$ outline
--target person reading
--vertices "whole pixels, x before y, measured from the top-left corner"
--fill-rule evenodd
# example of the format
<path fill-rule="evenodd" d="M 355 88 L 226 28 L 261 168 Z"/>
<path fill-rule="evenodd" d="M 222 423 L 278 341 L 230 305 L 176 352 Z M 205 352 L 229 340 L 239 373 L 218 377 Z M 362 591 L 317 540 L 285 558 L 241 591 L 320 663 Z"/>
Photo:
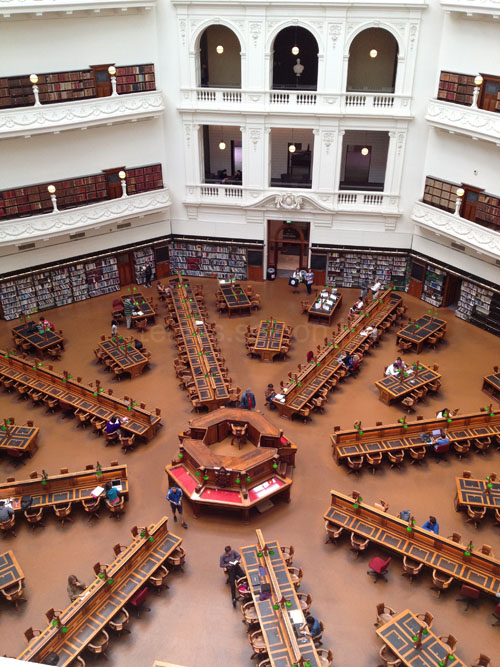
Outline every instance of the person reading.
<path fill-rule="evenodd" d="M 436 534 L 439 534 L 439 525 L 435 517 L 433 516 L 429 516 L 429 519 L 423 524 L 422 528 L 428 531 L 432 532 Z"/>
<path fill-rule="evenodd" d="M 236 592 L 235 583 L 236 579 L 244 576 L 244 573 L 240 565 L 241 558 L 239 554 L 228 545 L 225 547 L 224 552 L 220 557 L 220 567 L 226 571 L 228 576 L 228 582 L 231 586 L 232 602 L 233 606 L 236 607 Z"/>
<path fill-rule="evenodd" d="M 83 592 L 86 588 L 86 584 L 80 582 L 76 576 L 72 574 L 68 576 L 67 592 L 71 602 L 81 598 Z"/>

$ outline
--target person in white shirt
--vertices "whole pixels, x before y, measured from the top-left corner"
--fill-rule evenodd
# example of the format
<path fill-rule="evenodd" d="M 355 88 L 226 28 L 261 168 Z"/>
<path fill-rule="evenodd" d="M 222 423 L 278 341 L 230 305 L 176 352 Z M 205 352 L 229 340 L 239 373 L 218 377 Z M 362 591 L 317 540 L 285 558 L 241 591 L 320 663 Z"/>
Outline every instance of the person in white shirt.
<path fill-rule="evenodd" d="M 381 283 L 378 279 L 373 286 L 371 288 L 372 293 L 374 300 L 377 296 L 377 295 L 381 288 Z"/>

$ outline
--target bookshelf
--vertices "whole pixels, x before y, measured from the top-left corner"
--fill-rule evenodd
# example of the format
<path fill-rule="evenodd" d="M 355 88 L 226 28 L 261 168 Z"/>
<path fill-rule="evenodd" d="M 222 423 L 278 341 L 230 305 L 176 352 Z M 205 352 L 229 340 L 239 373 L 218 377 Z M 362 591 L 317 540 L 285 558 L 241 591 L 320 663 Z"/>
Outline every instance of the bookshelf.
<path fill-rule="evenodd" d="M 86 277 L 88 285 L 88 297 L 94 297 L 114 292 L 120 290 L 120 284 L 117 260 L 114 256 L 100 260 L 96 260 L 85 264 Z"/>
<path fill-rule="evenodd" d="M 143 166 L 131 168 L 126 170 L 127 176 L 127 192 L 129 195 L 153 190 L 163 188 L 162 168 L 161 164 L 154 164 L 152 165 Z"/>
<path fill-rule="evenodd" d="M 186 275 L 200 277 L 210 277 L 213 273 L 220 279 L 226 279 L 247 280 L 247 257 L 245 248 L 235 245 L 219 245 L 206 243 L 200 244 L 176 241 L 172 243 L 170 254 L 170 268 L 172 273 L 179 271 Z"/>
<path fill-rule="evenodd" d="M 476 311 L 483 315 L 489 315 L 492 299 L 495 293 L 464 279 L 461 284 L 461 289 L 456 311 L 456 316 L 466 321 L 470 321 L 472 316 Z"/>
<path fill-rule="evenodd" d="M 37 301 L 38 310 L 42 310 L 54 307 L 55 305 L 55 301 L 50 271 L 43 271 L 36 274 L 33 278 Z"/>
<path fill-rule="evenodd" d="M 89 287 L 87 281 L 86 273 L 84 264 L 80 263 L 69 267 L 69 273 L 74 302 L 78 302 L 89 298 Z"/>
<path fill-rule="evenodd" d="M 38 82 L 39 96 L 41 104 L 50 104 L 97 97 L 95 73 L 91 68 L 85 69 L 38 74 Z M 154 64 L 141 64 L 143 65 L 117 66 L 117 94 L 128 94 L 156 89 Z M 0 109 L 28 106 L 33 106 L 35 101 L 29 75 L 0 77 Z"/>
<path fill-rule="evenodd" d="M 28 276 L 19 279 L 16 283 L 17 295 L 17 308 L 18 306 L 17 316 L 24 314 L 31 314 L 37 312 L 38 308 L 37 305 L 37 298 L 32 276 Z"/>
<path fill-rule="evenodd" d="M 16 281 L 10 280 L 0 284 L 0 300 L 2 305 L 3 317 L 7 320 L 11 320 L 17 318 L 20 310 L 16 285 Z"/>
<path fill-rule="evenodd" d="M 149 248 L 139 249 L 133 251 L 134 260 L 135 280 L 137 284 L 145 284 L 144 267 L 149 263 L 152 269 L 152 280 L 156 280 L 156 271 L 154 254 L 152 246 Z"/>
<path fill-rule="evenodd" d="M 445 181 L 428 176 L 426 177 L 423 200 L 426 203 L 438 208 L 451 212 L 455 212 L 455 204 L 457 197 L 456 191 L 461 186 L 457 184 Z"/>
<path fill-rule="evenodd" d="M 436 307 L 439 307 L 443 304 L 444 292 L 446 285 L 447 273 L 437 268 L 428 266 L 427 269 L 421 299 L 431 304 Z"/>
<path fill-rule="evenodd" d="M 399 290 L 406 290 L 407 284 L 407 266 L 408 260 L 406 255 L 399 255 L 379 253 L 365 253 L 342 251 L 329 253 L 327 268 L 327 281 L 340 287 L 359 287 L 362 283 L 373 284 L 378 277 L 385 284 L 392 284 Z"/>
<path fill-rule="evenodd" d="M 488 194 L 483 192 L 479 194 L 478 204 L 476 209 L 475 222 L 482 225 L 498 231 L 500 230 L 500 197 Z"/>
<path fill-rule="evenodd" d="M 438 98 L 453 103 L 470 106 L 472 104 L 474 87 L 474 81 L 475 75 L 471 75 L 444 71 L 441 71 L 440 76 L 438 92 Z"/>
<path fill-rule="evenodd" d="M 69 304 L 73 302 L 73 293 L 69 271 L 67 267 L 56 269 L 51 272 L 52 286 L 55 303 L 56 306 L 61 306 Z"/>

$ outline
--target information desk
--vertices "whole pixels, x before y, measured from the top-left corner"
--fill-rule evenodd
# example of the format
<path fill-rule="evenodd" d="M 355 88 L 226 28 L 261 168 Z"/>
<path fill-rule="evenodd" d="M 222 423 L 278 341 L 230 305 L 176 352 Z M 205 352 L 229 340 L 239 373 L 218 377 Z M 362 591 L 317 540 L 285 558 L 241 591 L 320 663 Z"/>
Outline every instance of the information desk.
<path fill-rule="evenodd" d="M 485 508 L 488 510 L 500 510 L 500 481 L 496 481 L 492 482 L 485 479 L 479 479 L 456 477 L 457 491 L 455 501 L 455 508 L 462 511 L 468 505 L 475 509 Z"/>
<path fill-rule="evenodd" d="M 420 436 L 421 433 L 431 433 L 435 430 L 446 429 L 451 443 L 490 436 L 500 436 L 500 411 L 483 411 L 474 413 L 445 418 L 406 422 L 406 420 L 393 424 L 371 427 L 362 427 L 358 429 L 338 430 L 330 436 L 332 443 L 334 460 L 340 465 L 350 456 L 392 452 L 425 445 Z"/>
<path fill-rule="evenodd" d="M 500 401 L 500 373 L 496 373 L 490 375 L 484 376 L 482 390 L 487 393 L 498 401 Z"/>
<path fill-rule="evenodd" d="M 15 327 L 11 330 L 12 336 L 21 338 L 26 342 L 30 343 L 33 348 L 43 357 L 48 348 L 52 348 L 58 345 L 62 348 L 64 348 L 64 342 L 61 336 L 47 328 L 41 334 L 38 330 L 33 333 L 29 333 L 28 325 L 24 324 Z"/>
<path fill-rule="evenodd" d="M 329 294 L 323 298 L 320 294 L 308 309 L 308 321 L 313 322 L 330 325 L 335 312 L 339 307 L 342 301 L 342 293 L 338 293 L 334 295 L 335 299 Z"/>
<path fill-rule="evenodd" d="M 258 543 L 241 548 L 241 564 L 245 572 L 259 620 L 260 628 L 263 634 L 269 658 L 273 667 L 290 667 L 294 665 L 308 663 L 313 667 L 320 667 L 321 663 L 315 647 L 313 639 L 301 633 L 300 628 L 305 619 L 280 546 L 278 541 L 264 542 L 261 530 L 256 530 Z M 268 583 L 271 588 L 271 598 L 260 601 L 261 586 Z"/>
<path fill-rule="evenodd" d="M 447 323 L 443 320 L 434 317 L 429 315 L 424 315 L 418 319 L 409 323 L 407 326 L 398 331 L 397 336 L 398 341 L 401 339 L 414 345 L 416 349 L 416 353 L 420 353 L 424 344 L 428 338 L 445 329 Z"/>
<path fill-rule="evenodd" d="M 265 362 L 272 362 L 275 356 L 281 353 L 283 345 L 283 336 L 286 326 L 285 322 L 278 321 L 272 320 L 264 320 L 260 322 L 257 332 L 255 345 L 250 348 L 252 353 L 258 355 Z"/>
<path fill-rule="evenodd" d="M 346 351 L 353 355 L 362 344 L 366 342 L 369 333 L 364 328 L 369 326 L 377 327 L 385 320 L 391 316 L 402 303 L 402 297 L 389 288 L 361 314 L 355 319 L 349 328 L 345 327 L 343 331 L 326 344 L 318 354 L 316 363 L 307 365 L 300 371 L 285 385 L 281 394 L 282 398 L 275 397 L 272 402 L 277 408 L 280 416 L 289 418 L 301 411 L 323 386 L 342 366 L 340 359 Z"/>
<path fill-rule="evenodd" d="M 249 298 L 242 286 L 238 283 L 231 282 L 231 283 L 220 284 L 218 291 L 223 297 L 227 307 L 229 316 L 236 315 L 251 315 L 251 303 Z"/>
<path fill-rule="evenodd" d="M 215 409 L 229 401 L 229 395 L 227 382 L 223 375 L 203 317 L 201 313 L 193 291 L 188 281 L 184 277 L 181 281 L 174 279 L 169 282 L 170 290 L 170 298 L 174 308 L 193 379 L 196 385 L 197 397 L 201 405 L 211 410 Z"/>
<path fill-rule="evenodd" d="M 0 589 L 4 589 L 17 583 L 20 581 L 24 583 L 24 574 L 13 552 L 9 550 L 9 551 L 0 554 Z"/>
<path fill-rule="evenodd" d="M 114 483 L 113 486 L 118 489 L 120 495 L 128 499 L 129 488 L 127 476 L 127 465 L 116 465 L 118 466 L 102 467 L 98 476 L 96 469 L 56 475 L 12 482 L 7 482 L 0 484 L 0 499 L 9 500 L 13 509 L 21 512 L 21 500 L 23 496 L 32 496 L 31 509 L 37 509 L 54 505 L 65 505 L 70 502 L 77 503 L 91 498 L 91 492 L 98 486 L 104 487 L 106 482 Z"/>
<path fill-rule="evenodd" d="M 115 337 L 101 342 L 98 345 L 107 357 L 111 359 L 125 372 L 129 373 L 132 378 L 141 374 L 150 360 L 136 348 L 132 343 Z"/>
<path fill-rule="evenodd" d="M 359 501 L 355 503 L 353 498 L 336 491 L 331 490 L 332 504 L 324 516 L 326 520 L 400 555 L 408 557 L 427 566 L 492 595 L 500 594 L 500 561 L 475 550 L 465 553 L 466 547 L 440 535 L 434 534 L 416 525 L 408 532 L 408 522 Z"/>
<path fill-rule="evenodd" d="M 149 440 L 153 438 L 160 423 L 160 411 L 157 409 L 155 414 L 135 405 L 132 399 L 128 402 L 103 393 L 101 388 L 98 392 L 93 388 L 71 379 L 68 374 L 59 374 L 47 368 L 38 366 L 32 366 L 30 362 L 0 350 L 0 378 L 8 378 L 33 388 L 51 397 L 56 398 L 104 420 L 108 420 L 116 413 L 122 420 L 126 417 L 128 421 L 121 423 L 121 430 Z"/>
<path fill-rule="evenodd" d="M 136 320 L 137 321 L 145 318 L 155 323 L 156 312 L 152 306 L 140 292 L 135 292 L 129 295 L 121 295 L 120 297 L 123 304 L 125 303 L 125 300 L 130 299 L 132 300 L 136 311 L 139 311 L 143 314 L 137 315 L 132 314 L 132 321 L 135 325 Z"/>
<path fill-rule="evenodd" d="M 49 624 L 42 633 L 34 638 L 17 659 L 25 661 L 43 662 L 50 653 L 55 653 L 59 658 L 56 667 L 64 667 L 70 664 L 117 613 L 147 581 L 154 572 L 181 543 L 182 539 L 168 532 L 166 515 L 158 523 L 149 525 L 145 532 L 143 528 L 130 544 L 107 566 L 104 578 L 96 577 L 84 592 L 82 598 L 75 601 L 60 614 L 60 626 Z M 61 628 L 66 628 L 64 633 Z"/>
<path fill-rule="evenodd" d="M 376 633 L 393 652 L 396 656 L 402 660 L 403 664 L 412 667 L 435 667 L 441 664 L 446 665 L 446 658 L 448 655 L 448 667 L 467 667 L 465 663 L 451 650 L 450 646 L 441 641 L 438 637 L 421 622 L 414 613 L 408 609 L 396 615 L 387 623 L 377 629 Z"/>
<path fill-rule="evenodd" d="M 395 401 L 400 401 L 412 392 L 440 379 L 442 376 L 431 368 L 419 363 L 417 368 L 413 371 L 411 367 L 407 368 L 405 372 L 396 376 L 392 375 L 386 376 L 374 384 L 379 389 L 379 399 L 385 403 L 389 404 Z"/>
<path fill-rule="evenodd" d="M 37 440 L 40 428 L 21 425 L 5 425 L 0 427 L 0 451 L 12 450 L 19 452 L 27 453 L 31 457 L 38 448 Z"/>
<path fill-rule="evenodd" d="M 262 501 L 278 496 L 289 502 L 293 471 L 297 447 L 291 442 L 260 413 L 240 409 L 222 408 L 193 421 L 189 430 L 179 436 L 182 442 L 178 456 L 165 468 L 170 484 L 180 486 L 185 496 L 191 500 L 196 519 L 202 506 L 208 506 L 241 511 L 245 522 L 249 521 L 250 510 Z M 231 424 L 247 427 L 246 436 L 256 448 L 241 454 L 236 448 L 233 456 L 217 455 L 209 446 L 223 440 L 231 434 Z"/>

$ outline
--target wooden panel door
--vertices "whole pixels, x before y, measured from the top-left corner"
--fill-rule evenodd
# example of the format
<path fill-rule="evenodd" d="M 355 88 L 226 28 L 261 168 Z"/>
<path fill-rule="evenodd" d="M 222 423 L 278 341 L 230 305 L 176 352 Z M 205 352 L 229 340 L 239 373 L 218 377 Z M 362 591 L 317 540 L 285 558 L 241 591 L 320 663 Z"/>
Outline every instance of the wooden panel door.
<path fill-rule="evenodd" d="M 157 279 L 161 279 L 167 277 L 171 275 L 170 270 L 170 262 L 168 261 L 162 261 L 164 262 L 157 263 L 156 266 Z"/>
<path fill-rule="evenodd" d="M 464 218 L 471 221 L 476 221 L 476 214 L 479 201 L 479 195 L 482 190 L 471 186 L 464 185 L 463 187 L 465 191 L 460 211 L 460 215 Z"/>
<path fill-rule="evenodd" d="M 131 284 L 135 282 L 134 277 L 133 258 L 132 253 L 122 253 L 117 256 L 118 268 L 120 282 L 120 286 L 125 286 Z"/>
<path fill-rule="evenodd" d="M 498 103 L 500 88 L 500 77 L 492 77 L 487 75 L 483 75 L 483 83 L 481 89 L 479 107 L 485 110 L 494 112 L 499 110 Z"/>
<path fill-rule="evenodd" d="M 106 176 L 108 199 L 120 198 L 122 195 L 122 191 L 121 180 L 118 175 L 121 170 L 125 171 L 125 167 L 119 167 L 111 169 L 103 170 Z"/>
<path fill-rule="evenodd" d="M 96 93 L 96 97 L 102 97 L 111 96 L 112 92 L 111 80 L 108 71 L 110 64 L 106 64 L 102 65 L 90 66 L 94 73 L 94 77 Z"/>
<path fill-rule="evenodd" d="M 414 260 L 412 261 L 409 285 L 408 290 L 408 294 L 420 298 L 422 294 L 426 271 L 426 265 Z"/>

